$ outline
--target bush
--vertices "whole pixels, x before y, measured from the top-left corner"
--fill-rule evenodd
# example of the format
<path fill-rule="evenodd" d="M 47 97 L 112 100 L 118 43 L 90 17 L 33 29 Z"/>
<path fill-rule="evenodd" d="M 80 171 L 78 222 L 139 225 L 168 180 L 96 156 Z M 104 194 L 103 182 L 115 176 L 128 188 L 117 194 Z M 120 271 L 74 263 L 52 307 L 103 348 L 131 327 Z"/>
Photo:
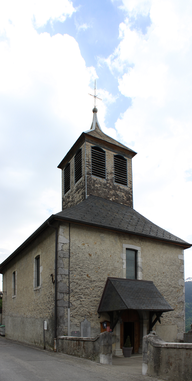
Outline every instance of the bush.
<path fill-rule="evenodd" d="M 191 329 L 192 319 L 192 283 L 190 280 L 189 282 L 185 282 L 185 331 L 187 332 Z"/>

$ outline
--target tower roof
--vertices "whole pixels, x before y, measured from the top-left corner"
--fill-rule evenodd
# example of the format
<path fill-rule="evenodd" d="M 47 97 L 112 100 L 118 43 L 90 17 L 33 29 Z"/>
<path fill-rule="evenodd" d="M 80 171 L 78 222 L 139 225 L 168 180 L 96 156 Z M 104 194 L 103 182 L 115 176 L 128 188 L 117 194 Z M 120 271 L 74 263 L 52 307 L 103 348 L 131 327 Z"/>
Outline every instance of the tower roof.
<path fill-rule="evenodd" d="M 136 155 L 136 152 L 121 143 L 107 135 L 102 131 L 97 118 L 97 111 L 98 111 L 96 107 L 94 107 L 93 110 L 93 119 L 90 130 L 83 132 L 74 144 L 60 163 L 59 162 L 58 168 L 63 169 L 68 162 L 73 156 L 75 153 L 81 146 L 84 142 L 84 141 L 88 141 L 96 145 L 99 145 L 105 148 L 110 148 L 117 153 L 119 153 L 128 156 L 132 158 Z"/>

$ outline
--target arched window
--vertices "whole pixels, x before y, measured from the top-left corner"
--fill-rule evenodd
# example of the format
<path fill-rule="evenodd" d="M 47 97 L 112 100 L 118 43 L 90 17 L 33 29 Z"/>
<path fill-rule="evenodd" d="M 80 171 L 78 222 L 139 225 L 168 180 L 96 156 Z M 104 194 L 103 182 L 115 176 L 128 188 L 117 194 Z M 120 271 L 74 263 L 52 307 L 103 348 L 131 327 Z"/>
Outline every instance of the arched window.
<path fill-rule="evenodd" d="M 114 158 L 114 178 L 115 182 L 123 185 L 127 186 L 127 161 L 123 156 L 119 155 L 115 155 Z"/>
<path fill-rule="evenodd" d="M 106 173 L 105 166 L 105 151 L 99 147 L 95 146 L 91 148 L 91 153 L 92 171 L 92 175 L 96 176 L 100 178 L 104 178 L 104 180 L 106 176 L 105 173 Z"/>
<path fill-rule="evenodd" d="M 68 163 L 65 168 L 64 171 L 64 193 L 66 194 L 70 189 L 70 163 Z"/>
<path fill-rule="evenodd" d="M 79 149 L 76 154 L 75 157 L 75 184 L 82 176 L 82 151 L 83 150 Z"/>

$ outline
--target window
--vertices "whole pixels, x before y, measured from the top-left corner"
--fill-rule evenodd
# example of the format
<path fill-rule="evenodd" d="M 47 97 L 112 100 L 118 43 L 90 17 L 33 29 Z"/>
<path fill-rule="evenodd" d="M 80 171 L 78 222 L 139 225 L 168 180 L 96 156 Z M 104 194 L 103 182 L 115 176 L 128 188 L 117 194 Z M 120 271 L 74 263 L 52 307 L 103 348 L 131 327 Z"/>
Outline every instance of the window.
<path fill-rule="evenodd" d="M 134 279 L 142 280 L 143 276 L 142 257 L 141 247 L 133 245 L 129 243 L 124 243 L 123 245 L 122 260 L 122 272 L 123 278 Z"/>
<path fill-rule="evenodd" d="M 75 157 L 75 184 L 82 176 L 82 151 L 83 150 L 79 149 L 76 154 Z"/>
<path fill-rule="evenodd" d="M 137 251 L 129 249 L 126 249 L 126 278 L 129 279 L 137 279 Z"/>
<path fill-rule="evenodd" d="M 39 255 L 35 257 L 35 288 L 36 288 L 40 286 L 40 255 Z"/>
<path fill-rule="evenodd" d="M 16 296 L 16 272 L 15 270 L 12 274 L 12 295 L 15 296 Z"/>
<path fill-rule="evenodd" d="M 96 176 L 100 178 L 104 178 L 104 180 L 106 176 L 105 165 L 105 151 L 99 147 L 94 146 L 94 147 L 91 148 L 91 152 L 92 170 L 92 175 Z"/>
<path fill-rule="evenodd" d="M 66 194 L 70 189 L 70 163 L 68 163 L 65 168 L 64 171 L 64 193 Z"/>
<path fill-rule="evenodd" d="M 127 186 L 127 161 L 123 156 L 119 155 L 115 155 L 114 158 L 114 179 L 116 183 L 121 184 Z"/>

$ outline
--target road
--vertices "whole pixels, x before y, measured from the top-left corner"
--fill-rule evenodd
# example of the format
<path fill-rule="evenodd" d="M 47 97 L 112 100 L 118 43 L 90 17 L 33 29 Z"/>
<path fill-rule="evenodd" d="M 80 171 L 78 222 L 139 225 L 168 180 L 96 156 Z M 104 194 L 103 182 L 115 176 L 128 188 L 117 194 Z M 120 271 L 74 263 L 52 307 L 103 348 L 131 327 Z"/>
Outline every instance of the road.
<path fill-rule="evenodd" d="M 4 338 L 0 336 L 0 381 L 71 381 L 96 381 L 100 380 L 109 381 L 156 381 L 156 379 L 145 377 L 141 375 L 141 358 L 139 358 L 130 362 L 131 366 L 127 366 L 123 360 L 114 362 L 114 365 L 103 365 L 92 362 L 88 360 L 74 357 L 63 354 L 46 351 L 26 345 L 21 344 Z"/>

